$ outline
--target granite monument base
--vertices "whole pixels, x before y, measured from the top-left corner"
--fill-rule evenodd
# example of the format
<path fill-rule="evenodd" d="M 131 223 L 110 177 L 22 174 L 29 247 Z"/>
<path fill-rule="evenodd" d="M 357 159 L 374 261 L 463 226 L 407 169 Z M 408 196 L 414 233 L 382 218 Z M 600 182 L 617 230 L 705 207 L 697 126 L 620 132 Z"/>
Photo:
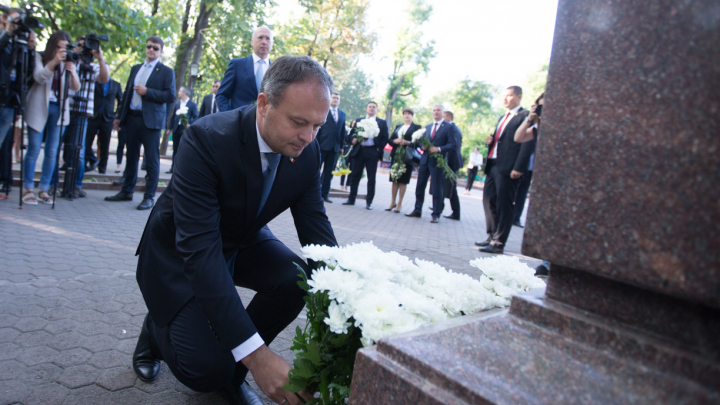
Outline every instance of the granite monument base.
<path fill-rule="evenodd" d="M 580 403 L 617 404 L 701 404 L 720 403 L 720 367 L 718 362 L 720 327 L 720 311 L 662 295 L 576 270 L 553 266 L 547 288 L 514 297 L 509 312 L 468 316 L 418 333 L 382 340 L 374 347 L 360 350 L 357 356 L 350 398 L 350 404 L 576 404 Z"/>

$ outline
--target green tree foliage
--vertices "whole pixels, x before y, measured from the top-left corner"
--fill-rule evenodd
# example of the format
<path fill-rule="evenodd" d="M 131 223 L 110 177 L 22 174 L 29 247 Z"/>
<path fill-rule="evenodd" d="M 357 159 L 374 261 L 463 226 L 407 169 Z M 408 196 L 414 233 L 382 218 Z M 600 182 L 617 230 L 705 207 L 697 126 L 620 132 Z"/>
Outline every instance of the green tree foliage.
<path fill-rule="evenodd" d="M 417 98 L 419 90 L 415 85 L 415 80 L 418 75 L 427 73 L 429 69 L 429 62 L 435 56 L 434 41 L 423 42 L 422 37 L 423 32 L 422 27 L 428 20 L 434 9 L 425 0 L 411 0 L 407 13 L 407 25 L 399 27 L 395 48 L 392 54 L 393 62 L 393 71 L 389 78 L 390 83 L 387 91 L 386 118 L 388 124 L 392 129 L 392 118 L 393 112 L 399 112 L 408 105 L 409 100 Z"/>
<path fill-rule="evenodd" d="M 346 113 L 348 124 L 353 119 L 366 115 L 366 108 L 367 104 L 371 99 L 371 95 L 373 84 L 371 79 L 361 70 L 356 65 L 349 69 L 338 71 L 333 77 L 336 89 L 341 93 L 341 100 L 340 109 Z"/>
<path fill-rule="evenodd" d="M 369 0 L 299 0 L 300 5 L 305 8 L 305 12 L 298 18 L 293 18 L 279 29 L 281 39 L 278 44 L 283 54 L 304 54 L 314 58 L 333 74 L 352 66 L 352 61 L 356 59 L 358 55 L 371 52 L 376 42 L 376 34 L 367 30 L 366 13 Z"/>
<path fill-rule="evenodd" d="M 523 89 L 523 97 L 522 104 L 524 108 L 530 108 L 535 101 L 545 90 L 547 80 L 548 68 L 549 63 L 545 63 L 536 70 L 528 75 L 522 87 Z"/>

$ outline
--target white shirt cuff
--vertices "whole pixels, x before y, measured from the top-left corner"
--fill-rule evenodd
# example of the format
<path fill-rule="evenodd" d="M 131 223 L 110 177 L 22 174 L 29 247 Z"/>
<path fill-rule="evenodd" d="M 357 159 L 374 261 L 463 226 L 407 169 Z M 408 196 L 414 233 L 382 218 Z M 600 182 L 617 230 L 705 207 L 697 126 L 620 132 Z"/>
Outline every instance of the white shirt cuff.
<path fill-rule="evenodd" d="M 258 333 L 254 333 L 251 337 L 241 344 L 232 350 L 232 353 L 236 362 L 240 361 L 265 344 L 263 340 Z"/>

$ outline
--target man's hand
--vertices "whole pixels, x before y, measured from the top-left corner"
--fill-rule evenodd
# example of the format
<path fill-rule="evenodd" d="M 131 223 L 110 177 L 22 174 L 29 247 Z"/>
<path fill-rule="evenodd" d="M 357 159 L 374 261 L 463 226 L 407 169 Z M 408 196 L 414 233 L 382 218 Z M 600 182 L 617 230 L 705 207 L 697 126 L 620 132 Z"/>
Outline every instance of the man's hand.
<path fill-rule="evenodd" d="M 510 177 L 513 179 L 517 179 L 521 177 L 524 174 L 515 170 L 512 170 Z"/>
<path fill-rule="evenodd" d="M 357 144 L 357 140 L 358 139 L 354 138 L 352 140 L 352 145 L 356 145 Z"/>
<path fill-rule="evenodd" d="M 166 136 L 169 136 L 171 131 L 172 130 L 166 130 L 165 133 Z"/>
<path fill-rule="evenodd" d="M 440 152 L 440 148 L 435 146 L 431 146 L 433 147 L 430 147 L 429 151 L 431 152 L 429 153 L 436 153 Z"/>
<path fill-rule="evenodd" d="M 305 391 L 299 393 L 283 390 L 282 387 L 289 383 L 288 373 L 291 369 L 290 364 L 281 357 L 270 350 L 267 346 L 264 345 L 243 359 L 241 361 L 253 375 L 255 381 L 263 392 L 274 402 L 293 405 L 302 405 L 303 403 L 312 399 L 313 395 Z M 304 401 L 297 396 L 304 398 Z"/>
<path fill-rule="evenodd" d="M 393 140 L 393 143 L 397 145 L 401 144 L 403 140 L 399 138 L 397 138 Z"/>
<path fill-rule="evenodd" d="M 494 138 L 494 134 L 490 134 L 486 139 L 485 143 L 488 145 L 492 144 Z"/>
<path fill-rule="evenodd" d="M 98 50 L 91 50 L 92 55 L 96 58 L 97 58 L 99 62 L 103 62 L 104 61 L 103 57 L 103 53 L 101 47 L 98 47 Z"/>
<path fill-rule="evenodd" d="M 138 95 L 143 96 L 145 95 L 147 91 L 147 87 L 146 86 L 136 85 L 138 86 L 134 86 L 133 88 L 136 92 Z"/>
<path fill-rule="evenodd" d="M 35 47 L 37 43 L 37 37 L 34 31 L 30 31 L 29 37 L 27 43 L 28 41 L 28 48 L 31 49 L 35 49 Z"/>
<path fill-rule="evenodd" d="M 117 131 L 119 132 L 121 130 L 120 125 L 120 121 L 119 119 L 115 119 L 113 122 L 113 128 Z"/>

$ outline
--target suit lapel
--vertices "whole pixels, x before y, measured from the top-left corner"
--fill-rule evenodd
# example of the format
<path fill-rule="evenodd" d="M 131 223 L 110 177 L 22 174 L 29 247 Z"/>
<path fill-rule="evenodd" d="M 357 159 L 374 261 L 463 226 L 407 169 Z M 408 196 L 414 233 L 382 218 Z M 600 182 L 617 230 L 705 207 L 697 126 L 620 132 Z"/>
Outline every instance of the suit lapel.
<path fill-rule="evenodd" d="M 163 65 L 160 61 L 155 66 L 153 70 L 146 81 L 145 87 L 150 87 L 148 86 L 154 78 L 158 76 L 160 69 Z"/>
<path fill-rule="evenodd" d="M 259 208 L 263 185 L 262 176 L 262 170 L 256 127 L 256 106 L 247 109 L 243 115 L 241 126 L 241 145 L 240 156 L 244 167 L 246 186 L 245 195 L 246 201 L 246 224 L 250 224 L 255 221 Z"/>
<path fill-rule="evenodd" d="M 254 63 L 254 59 L 251 55 L 247 57 L 246 68 L 246 72 L 248 79 L 248 84 L 253 86 L 253 89 L 257 87 L 255 79 Z"/>

